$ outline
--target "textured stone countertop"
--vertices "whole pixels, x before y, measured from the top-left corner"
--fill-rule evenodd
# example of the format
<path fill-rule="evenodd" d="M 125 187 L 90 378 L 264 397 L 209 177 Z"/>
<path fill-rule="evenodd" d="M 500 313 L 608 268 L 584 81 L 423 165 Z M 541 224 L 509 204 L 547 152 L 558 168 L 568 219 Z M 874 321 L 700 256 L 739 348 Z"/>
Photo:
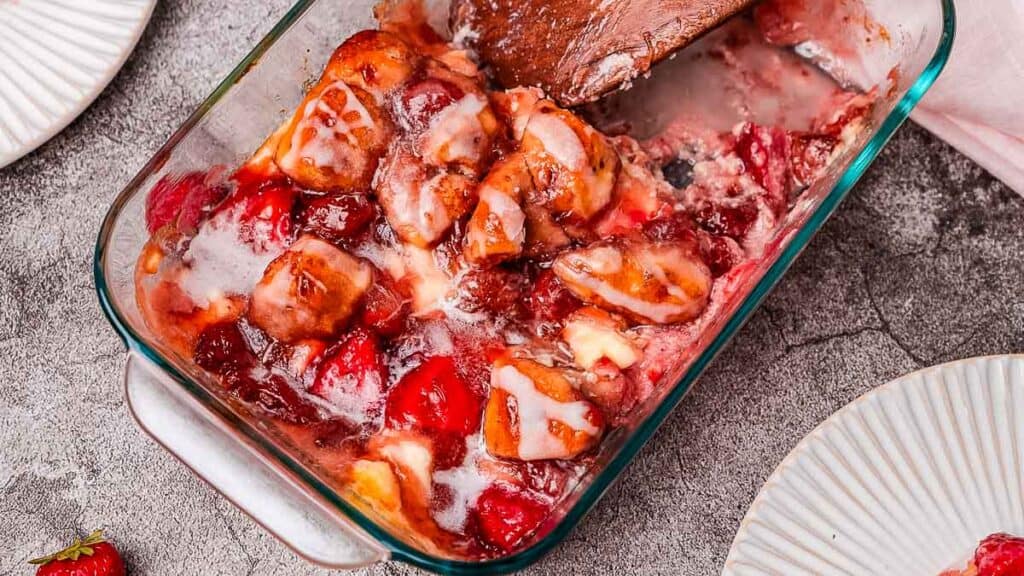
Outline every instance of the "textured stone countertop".
<path fill-rule="evenodd" d="M 1024 351 L 1024 201 L 968 160 L 915 126 L 904 127 L 785 279 L 610 492 L 567 541 L 531 571 L 535 574 L 597 573 L 710 575 L 720 571 L 736 528 L 760 486 L 788 451 L 823 419 L 865 391 L 916 368 L 965 357 Z M 30 574 L 25 561 L 95 527 L 105 527 L 124 553 L 134 576 L 165 575 L 317 574 L 146 438 L 132 423 L 121 393 L 124 347 L 99 310 L 91 278 L 94 236 L 112 199 L 144 162 L 284 11 L 289 0 L 226 2 L 163 0 L 134 56 L 97 102 L 59 136 L 28 157 L 0 172 L 0 483 L 0 575 Z M 412 569 L 389 563 L 370 572 L 406 574 Z"/>

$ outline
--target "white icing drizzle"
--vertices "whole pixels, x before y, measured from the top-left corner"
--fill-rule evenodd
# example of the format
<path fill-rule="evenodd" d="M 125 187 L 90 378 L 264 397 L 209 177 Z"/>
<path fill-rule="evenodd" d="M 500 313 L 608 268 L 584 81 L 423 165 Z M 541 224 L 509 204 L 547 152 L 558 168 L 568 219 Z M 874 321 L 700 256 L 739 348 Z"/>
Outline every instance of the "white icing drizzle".
<path fill-rule="evenodd" d="M 493 370 L 491 383 L 494 388 L 507 392 L 515 398 L 518 416 L 518 429 L 519 435 L 518 456 L 525 460 L 534 460 L 563 457 L 566 453 L 566 447 L 562 441 L 551 433 L 549 421 L 558 421 L 575 430 L 584 432 L 591 435 L 596 435 L 601 431 L 586 418 L 592 408 L 584 401 L 560 402 L 538 391 L 533 381 L 510 364 Z"/>
<path fill-rule="evenodd" d="M 372 420 L 371 410 L 381 405 L 383 396 L 383 383 L 377 371 L 370 371 L 357 378 L 353 373 L 348 373 L 338 382 L 327 390 L 326 400 L 331 404 L 334 413 L 340 415 L 357 424 L 363 424 Z"/>
<path fill-rule="evenodd" d="M 568 258 L 572 265 L 559 261 L 555 265 L 560 276 L 567 278 L 571 282 L 579 285 L 592 292 L 611 305 L 630 311 L 658 323 L 667 323 L 674 317 L 687 312 L 690 308 L 689 297 L 685 300 L 687 304 L 679 304 L 667 302 L 651 302 L 634 297 L 616 288 L 609 282 L 590 274 L 577 271 L 579 267 L 588 267 L 599 274 L 606 273 L 595 269 L 590 259 L 582 260 L 580 256 L 574 255 Z M 672 285 L 667 282 L 666 287 L 671 289 Z"/>
<path fill-rule="evenodd" d="M 262 250 L 258 249 L 241 239 L 237 211 L 229 211 L 209 220 L 202 225 L 183 256 L 183 260 L 189 267 L 180 282 L 181 288 L 197 306 L 204 308 L 228 295 L 248 295 L 261 279 L 267 266 L 283 252 L 283 248 L 271 242 L 261 242 Z"/>
<path fill-rule="evenodd" d="M 596 274 L 605 275 L 610 275 L 615 274 L 621 271 L 623 263 L 622 255 L 619 250 L 610 246 L 602 246 L 589 250 L 587 259 L 585 263 L 588 268 Z"/>
<path fill-rule="evenodd" d="M 393 197 L 391 214 L 398 226 L 410 226 L 428 243 L 436 241 L 440 236 L 453 223 L 447 209 L 436 189 L 443 183 L 446 173 L 439 173 L 430 179 L 417 186 L 416 183 L 401 179 L 397 179 L 391 183 Z"/>
<path fill-rule="evenodd" d="M 514 243 L 521 244 L 525 238 L 525 215 L 519 204 L 507 195 L 489 186 L 485 186 L 480 192 L 480 200 L 486 203 L 490 213 L 496 216 L 506 239 Z"/>
<path fill-rule="evenodd" d="M 597 362 L 603 358 L 607 358 L 621 369 L 625 369 L 636 363 L 640 357 L 640 353 L 630 340 L 612 326 L 604 325 L 593 319 L 585 318 L 568 320 L 563 330 L 563 337 L 570 347 L 574 360 L 578 366 L 588 370 L 594 367 Z"/>
<path fill-rule="evenodd" d="M 462 160 L 472 162 L 478 161 L 479 151 L 477 144 L 483 136 L 483 128 L 478 116 L 487 105 L 486 100 L 475 94 L 467 94 L 457 102 L 445 108 L 432 119 L 425 138 L 424 155 L 435 164 L 443 164 L 447 162 Z"/>
<path fill-rule="evenodd" d="M 555 114 L 537 112 L 532 115 L 527 126 L 526 131 L 541 141 L 545 149 L 558 163 L 571 170 L 582 170 L 587 168 L 587 155 L 579 137 L 574 130 Z"/>
<path fill-rule="evenodd" d="M 484 457 L 480 433 L 466 438 L 466 455 L 463 461 L 458 467 L 446 470 L 438 471 L 433 474 L 433 481 L 450 489 L 452 498 L 450 504 L 445 508 L 434 513 L 434 519 L 441 528 L 456 533 L 462 533 L 471 508 L 476 502 L 481 494 L 492 484 L 491 480 L 482 473 L 478 465 L 478 460 Z"/>
<path fill-rule="evenodd" d="M 375 124 L 371 115 L 346 83 L 339 80 L 330 85 L 316 98 L 311 100 L 304 106 L 302 117 L 293 130 L 290 147 L 287 154 L 280 161 L 287 168 L 294 168 L 303 162 L 308 162 L 317 167 L 330 167 L 341 160 L 336 140 L 343 136 L 351 146 L 359 146 L 353 131 L 360 128 L 374 129 Z M 345 107 L 339 112 L 331 108 L 322 98 L 336 89 L 345 93 Z M 307 135 L 308 129 L 314 130 L 312 136 L 303 143 L 303 138 Z M 347 118 L 354 112 L 358 118 L 353 122 Z M 326 115 L 326 119 L 313 115 L 318 112 Z"/>
<path fill-rule="evenodd" d="M 669 280 L 663 265 L 664 258 L 645 250 L 636 250 L 633 254 L 643 268 L 651 274 L 666 290 L 672 296 L 684 302 L 690 300 L 691 296 L 675 283 Z M 686 256 L 675 250 L 671 250 L 668 256 L 673 259 L 667 264 L 673 266 L 686 268 L 694 272 L 690 276 L 698 277 L 698 273 L 690 263 Z"/>

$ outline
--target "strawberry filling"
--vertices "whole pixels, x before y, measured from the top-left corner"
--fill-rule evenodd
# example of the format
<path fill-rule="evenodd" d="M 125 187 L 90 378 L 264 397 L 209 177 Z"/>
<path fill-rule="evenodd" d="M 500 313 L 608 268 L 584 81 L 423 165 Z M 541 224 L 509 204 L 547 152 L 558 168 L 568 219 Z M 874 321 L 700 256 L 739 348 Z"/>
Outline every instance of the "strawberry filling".
<path fill-rule="evenodd" d="M 219 379 L 222 394 L 315 463 L 317 472 L 390 527 L 456 557 L 495 558 L 523 549 L 555 522 L 549 517 L 588 473 L 606 435 L 631 420 L 667 382 L 664 377 L 694 357 L 701 334 L 782 226 L 793 199 L 825 171 L 869 113 L 873 96 L 838 92 L 829 111 L 802 132 L 748 122 L 665 153 L 626 136 L 609 137 L 535 89 L 490 90 L 473 61 L 417 26 L 360 33 L 341 45 L 293 115 L 232 175 L 219 168 L 160 179 L 145 201 L 145 224 L 152 237 L 139 257 L 136 272 L 137 301 L 148 325 L 169 347 Z M 977 558 L 989 576 L 1012 575 L 1014 543 L 993 540 Z"/>

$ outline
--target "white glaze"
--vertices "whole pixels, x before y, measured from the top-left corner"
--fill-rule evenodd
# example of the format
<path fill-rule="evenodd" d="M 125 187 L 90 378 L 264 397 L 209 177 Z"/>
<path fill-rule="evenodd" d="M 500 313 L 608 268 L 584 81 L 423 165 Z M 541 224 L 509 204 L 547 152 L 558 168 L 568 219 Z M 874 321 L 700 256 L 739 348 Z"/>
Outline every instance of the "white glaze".
<path fill-rule="evenodd" d="M 477 144 L 483 137 L 483 128 L 478 116 L 487 105 L 487 101 L 477 94 L 467 94 L 457 102 L 445 108 L 433 118 L 425 138 L 424 156 L 436 165 L 442 165 L 448 162 L 459 161 L 476 162 L 479 158 L 479 149 Z"/>
<path fill-rule="evenodd" d="M 433 455 L 429 447 L 414 437 L 403 437 L 400 432 L 394 432 L 384 437 L 388 440 L 380 449 L 381 455 L 404 470 L 411 475 L 413 480 L 418 482 L 423 495 L 429 500 L 432 486 L 431 481 L 431 471 L 433 463 Z"/>
<path fill-rule="evenodd" d="M 576 284 L 595 294 L 610 305 L 629 311 L 658 323 L 667 323 L 674 317 L 685 314 L 690 309 L 690 303 L 682 304 L 667 302 L 651 302 L 640 299 L 621 291 L 609 282 L 590 274 L 579 272 L 577 268 L 590 265 L 590 260 L 582 260 L 577 254 L 568 258 L 571 265 L 561 261 L 557 261 L 554 266 L 558 274 L 571 284 Z"/>
<path fill-rule="evenodd" d="M 283 252 L 283 248 L 271 242 L 262 242 L 263 251 L 240 239 L 239 221 L 236 211 L 229 211 L 209 220 L 202 225 L 183 256 L 183 260 L 189 267 L 180 282 L 181 288 L 198 307 L 205 308 L 213 302 L 230 295 L 248 295 L 260 280 L 267 266 Z M 253 226 L 254 233 L 260 227 Z"/>
<path fill-rule="evenodd" d="M 526 217 L 520 206 L 514 199 L 492 187 L 484 186 L 480 193 L 480 200 L 487 204 L 490 214 L 496 216 L 505 237 L 511 242 L 521 244 L 525 238 L 525 223 Z"/>
<path fill-rule="evenodd" d="M 452 224 L 448 211 L 437 191 L 446 175 L 443 171 L 419 185 L 412 181 L 396 178 L 391 184 L 392 199 L 389 214 L 395 228 L 410 227 L 426 242 L 431 243 L 437 240 Z"/>
<path fill-rule="evenodd" d="M 451 280 L 437 264 L 435 260 L 433 251 L 406 244 L 403 250 L 403 259 L 407 273 L 411 276 L 411 281 L 413 288 L 413 308 L 415 313 L 422 315 L 439 309 L 443 303 L 451 289 Z"/>
<path fill-rule="evenodd" d="M 583 145 L 575 131 L 556 114 L 539 112 L 532 115 L 526 128 L 526 132 L 536 138 L 543 144 L 545 151 L 560 164 L 572 171 L 587 169 L 587 156 Z"/>
<path fill-rule="evenodd" d="M 482 473 L 478 464 L 480 459 L 485 457 L 485 453 L 481 446 L 481 434 L 476 434 L 466 438 L 466 455 L 459 467 L 435 472 L 432 477 L 435 483 L 448 487 L 451 492 L 451 503 L 445 508 L 434 513 L 434 518 L 440 527 L 451 532 L 462 533 L 470 511 L 480 496 L 492 483 L 490 479 Z"/>
<path fill-rule="evenodd" d="M 601 431 L 586 418 L 592 408 L 584 401 L 560 402 L 541 393 L 530 378 L 518 371 L 514 366 L 506 365 L 492 370 L 492 387 L 505 391 L 515 398 L 518 417 L 518 431 L 519 435 L 518 454 L 522 460 L 533 460 L 564 457 L 567 449 L 562 440 L 551 434 L 549 421 L 558 421 L 575 430 L 584 432 L 591 435 L 596 435 Z"/>
<path fill-rule="evenodd" d="M 640 357 L 639 351 L 627 337 L 611 326 L 602 324 L 596 319 L 584 318 L 569 319 L 563 330 L 563 337 L 573 353 L 575 363 L 582 368 L 589 370 L 602 358 L 607 358 L 621 369 L 626 369 L 636 363 Z"/>
<path fill-rule="evenodd" d="M 280 161 L 284 169 L 295 169 L 303 162 L 307 162 L 316 167 L 331 167 L 342 161 L 339 155 L 337 140 L 342 136 L 354 147 L 359 145 L 353 131 L 360 128 L 371 129 L 375 127 L 372 116 L 345 82 L 338 80 L 327 87 L 318 98 L 312 99 L 304 106 L 302 117 L 294 128 L 288 152 Z M 343 91 L 346 97 L 344 109 L 339 112 L 334 110 L 323 101 L 324 96 L 338 90 Z M 315 133 L 303 143 L 310 127 Z M 328 117 L 326 122 L 314 113 L 322 113 Z M 358 117 L 353 122 L 347 118 L 353 113 Z"/>
<path fill-rule="evenodd" d="M 353 373 L 346 373 L 339 384 L 328 389 L 326 399 L 330 404 L 333 412 L 356 424 L 364 424 L 371 420 L 371 411 L 382 404 L 383 392 L 383 383 L 378 373 L 373 369 L 358 378 Z"/>

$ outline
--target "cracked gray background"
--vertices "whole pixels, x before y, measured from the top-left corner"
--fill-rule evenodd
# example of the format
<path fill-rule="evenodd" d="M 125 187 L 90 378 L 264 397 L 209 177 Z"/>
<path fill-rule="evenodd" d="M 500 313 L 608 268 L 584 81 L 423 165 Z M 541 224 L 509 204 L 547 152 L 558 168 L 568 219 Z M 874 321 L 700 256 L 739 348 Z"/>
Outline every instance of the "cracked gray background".
<path fill-rule="evenodd" d="M 1024 201 L 968 160 L 913 125 L 901 131 L 770 298 L 611 491 L 567 541 L 531 571 L 535 574 L 591 573 L 708 575 L 719 572 L 738 524 L 762 483 L 785 454 L 824 418 L 865 391 L 916 368 L 959 358 L 1024 350 Z M 96 527 L 105 527 L 124 553 L 134 575 L 317 574 L 194 477 L 134 428 L 119 388 L 124 349 L 98 308 L 91 276 L 93 241 L 107 206 L 121 188 L 226 73 L 287 9 L 288 0 L 218 3 L 195 0 L 162 0 L 137 52 L 97 102 L 61 135 L 19 163 L 0 171 L 0 453 L 0 575 L 32 574 L 26 561 Z M 390 563 L 370 569 L 375 574 L 407 574 L 410 568 Z"/>

